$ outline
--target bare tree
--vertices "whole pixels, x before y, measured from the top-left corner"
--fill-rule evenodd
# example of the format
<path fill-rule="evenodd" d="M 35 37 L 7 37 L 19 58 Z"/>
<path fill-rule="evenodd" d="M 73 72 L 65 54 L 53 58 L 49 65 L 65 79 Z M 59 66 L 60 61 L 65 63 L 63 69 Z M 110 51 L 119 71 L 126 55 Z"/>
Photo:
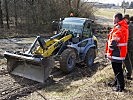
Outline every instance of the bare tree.
<path fill-rule="evenodd" d="M 3 16 L 1 4 L 1 0 L 0 1 L 0 27 L 3 28 Z"/>
<path fill-rule="evenodd" d="M 90 2 L 86 2 L 82 0 L 64 0 L 65 2 L 68 6 L 67 9 L 68 7 L 68 17 L 71 12 L 74 13 L 74 16 L 88 17 L 92 16 L 94 11 L 94 5 L 90 4 L 88 3 Z"/>
<path fill-rule="evenodd" d="M 81 17 L 88 17 L 92 16 L 94 11 L 93 6 L 94 5 L 89 5 L 89 3 L 82 0 L 2 0 L 3 16 L 4 20 L 5 18 L 7 22 L 7 27 L 10 28 L 10 23 L 14 22 L 15 24 L 16 25 L 12 24 L 13 28 L 17 28 L 23 30 L 24 30 L 28 33 L 32 33 L 34 30 L 34 32 L 43 31 L 49 29 L 48 27 L 50 27 L 52 21 L 60 18 L 69 16 L 72 11 L 74 14 L 74 16 Z M 15 26 L 17 27 L 14 27 Z"/>
<path fill-rule="evenodd" d="M 37 23 L 36 18 L 36 11 L 34 10 L 36 10 L 35 6 L 36 8 L 35 4 L 35 0 L 26 0 L 26 1 L 29 6 L 31 13 L 30 13 L 32 17 L 31 17 L 34 25 L 35 24 Z"/>
<path fill-rule="evenodd" d="M 5 6 L 6 18 L 7 24 L 7 28 L 10 29 L 9 22 L 9 15 L 8 8 L 8 4 L 7 0 L 5 0 Z"/>
<path fill-rule="evenodd" d="M 16 4 L 18 0 L 14 0 L 14 12 L 15 24 L 16 28 L 18 23 L 17 22 L 18 18 L 17 13 L 17 4 Z"/>

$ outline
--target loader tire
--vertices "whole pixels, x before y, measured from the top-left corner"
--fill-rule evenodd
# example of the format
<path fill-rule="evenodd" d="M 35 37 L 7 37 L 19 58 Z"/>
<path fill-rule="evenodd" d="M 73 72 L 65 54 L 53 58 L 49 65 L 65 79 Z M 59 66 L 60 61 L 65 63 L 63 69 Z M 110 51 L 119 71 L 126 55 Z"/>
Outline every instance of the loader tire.
<path fill-rule="evenodd" d="M 95 57 L 96 56 L 95 49 L 91 48 L 90 48 L 87 53 L 85 58 L 85 62 L 87 66 L 87 67 L 91 67 L 93 65 Z"/>
<path fill-rule="evenodd" d="M 60 62 L 59 60 L 60 64 L 60 68 L 63 72 L 68 73 L 69 73 L 75 68 L 76 60 L 76 54 L 74 50 L 72 49 L 67 49 L 63 51 L 61 55 Z"/>

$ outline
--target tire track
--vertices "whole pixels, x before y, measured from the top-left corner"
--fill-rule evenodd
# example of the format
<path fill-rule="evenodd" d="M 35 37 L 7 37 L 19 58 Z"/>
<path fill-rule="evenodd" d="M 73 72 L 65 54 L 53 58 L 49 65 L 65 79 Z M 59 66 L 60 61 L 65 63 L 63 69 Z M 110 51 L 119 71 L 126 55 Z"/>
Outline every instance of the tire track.
<path fill-rule="evenodd" d="M 4 74 L 6 75 L 0 75 L 0 84 L 1 82 L 0 87 L 0 100 L 13 100 L 17 98 L 18 97 L 24 96 L 27 95 L 32 92 L 36 91 L 38 89 L 43 87 L 43 84 L 39 83 L 26 79 L 15 76 L 12 76 L 8 74 Z"/>

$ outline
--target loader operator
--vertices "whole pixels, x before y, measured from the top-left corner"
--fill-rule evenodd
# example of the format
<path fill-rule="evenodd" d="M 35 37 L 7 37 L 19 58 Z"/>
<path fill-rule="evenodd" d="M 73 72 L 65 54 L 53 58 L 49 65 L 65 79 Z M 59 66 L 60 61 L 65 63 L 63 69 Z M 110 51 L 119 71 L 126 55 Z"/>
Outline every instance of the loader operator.
<path fill-rule="evenodd" d="M 127 13 L 124 17 L 124 18 L 127 22 L 129 25 L 129 32 L 128 45 L 128 51 L 123 65 L 124 67 L 124 69 L 125 67 L 127 71 L 126 76 L 126 77 L 128 80 L 132 80 L 131 76 L 132 74 L 132 62 L 130 61 L 133 61 L 133 59 L 131 59 L 132 55 L 131 51 L 132 53 L 131 49 L 132 50 L 131 48 L 133 47 L 132 44 L 133 42 L 130 41 L 133 41 L 132 37 L 133 38 L 132 34 L 133 34 L 131 31 L 132 29 L 133 31 L 133 25 L 132 20 L 131 23 L 129 23 L 131 22 L 129 21 L 133 19 L 131 16 L 131 19 L 130 18 L 128 14 Z"/>
<path fill-rule="evenodd" d="M 71 12 L 70 15 L 70 17 L 74 17 L 74 13 Z"/>
<path fill-rule="evenodd" d="M 112 67 L 113 69 L 116 81 L 116 87 L 113 88 L 114 91 L 118 92 L 122 92 L 124 89 L 125 85 L 123 71 L 122 66 L 122 62 L 123 62 L 125 58 L 127 53 L 127 49 L 128 35 L 128 25 L 126 21 L 126 20 L 123 19 L 123 15 L 121 13 L 117 13 L 114 17 L 114 27 L 108 35 L 108 40 L 106 44 L 106 57 L 111 60 Z"/>

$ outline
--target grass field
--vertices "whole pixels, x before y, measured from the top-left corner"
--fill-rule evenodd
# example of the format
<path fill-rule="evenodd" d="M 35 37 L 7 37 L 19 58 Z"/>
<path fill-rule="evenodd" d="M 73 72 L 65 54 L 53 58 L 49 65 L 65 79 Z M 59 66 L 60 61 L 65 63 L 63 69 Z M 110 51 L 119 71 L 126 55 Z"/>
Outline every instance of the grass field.
<path fill-rule="evenodd" d="M 124 13 L 124 10 L 122 9 L 114 9 L 104 8 L 100 8 L 102 9 L 98 9 L 95 13 L 96 16 L 102 16 L 112 19 L 114 14 L 118 12 L 122 13 L 123 15 Z M 125 14 L 130 14 L 128 15 L 133 16 L 133 9 L 126 9 L 126 13 Z"/>

